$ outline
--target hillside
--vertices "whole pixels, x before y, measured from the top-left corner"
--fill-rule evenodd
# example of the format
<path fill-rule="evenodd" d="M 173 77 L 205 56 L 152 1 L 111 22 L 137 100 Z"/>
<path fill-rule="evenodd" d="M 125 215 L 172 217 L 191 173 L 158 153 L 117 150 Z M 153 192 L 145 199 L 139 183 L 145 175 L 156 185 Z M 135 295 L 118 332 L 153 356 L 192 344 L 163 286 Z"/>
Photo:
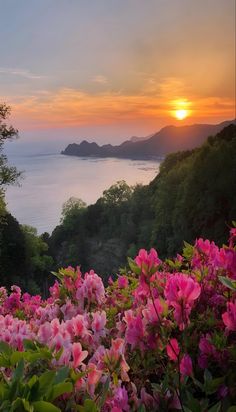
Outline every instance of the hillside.
<path fill-rule="evenodd" d="M 126 262 L 127 253 L 133 257 L 139 248 L 144 248 L 156 247 L 162 257 L 182 251 L 183 241 L 192 242 L 198 237 L 213 239 L 219 244 L 227 241 L 228 228 L 236 217 L 236 126 L 232 124 L 225 128 L 214 137 L 210 137 L 201 147 L 193 150 L 176 152 L 167 156 L 161 165 L 159 175 L 148 185 L 131 188 L 124 182 L 120 182 L 104 192 L 102 197 L 94 204 L 84 208 L 75 207 L 69 210 L 64 216 L 62 224 L 56 227 L 49 241 L 50 252 L 59 266 L 81 264 L 83 269 L 87 270 L 92 264 L 97 271 L 105 276 L 115 272 L 120 266 Z M 186 141 L 184 136 L 181 141 Z"/>
<path fill-rule="evenodd" d="M 84 140 L 79 144 L 76 143 L 70 144 L 61 153 L 65 155 L 85 157 L 112 157 L 138 159 L 160 158 L 170 153 L 183 150 L 190 150 L 203 144 L 207 137 L 216 134 L 231 123 L 236 123 L 235 119 L 234 121 L 226 121 L 216 125 L 202 124 L 198 124 L 187 126 L 168 126 L 161 129 L 161 130 L 150 137 L 136 140 L 137 138 L 126 141 L 119 145 L 115 146 L 108 144 L 101 146 L 94 142 L 90 143 Z"/>

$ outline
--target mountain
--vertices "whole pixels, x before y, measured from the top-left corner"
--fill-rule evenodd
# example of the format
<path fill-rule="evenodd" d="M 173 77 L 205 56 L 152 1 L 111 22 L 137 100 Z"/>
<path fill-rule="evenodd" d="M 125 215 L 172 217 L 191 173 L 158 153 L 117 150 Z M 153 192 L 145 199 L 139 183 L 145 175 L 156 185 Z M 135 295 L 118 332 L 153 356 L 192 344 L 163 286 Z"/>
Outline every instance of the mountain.
<path fill-rule="evenodd" d="M 142 141 L 147 140 L 155 134 L 153 134 L 143 137 L 133 136 L 128 140 L 134 143 L 139 142 L 137 141 Z"/>
<path fill-rule="evenodd" d="M 76 143 L 70 144 L 61 153 L 65 155 L 85 157 L 111 157 L 137 159 L 148 159 L 162 157 L 172 152 L 175 152 L 183 150 L 189 150 L 202 145 L 207 138 L 220 132 L 225 127 L 232 123 L 236 124 L 236 120 L 231 121 L 226 121 L 216 125 L 202 124 L 197 124 L 185 126 L 167 126 L 161 129 L 161 130 L 145 140 L 132 141 L 135 139 L 133 139 L 126 141 L 119 145 L 115 146 L 108 144 L 100 146 L 94 142 L 90 143 L 84 140 L 79 144 Z"/>

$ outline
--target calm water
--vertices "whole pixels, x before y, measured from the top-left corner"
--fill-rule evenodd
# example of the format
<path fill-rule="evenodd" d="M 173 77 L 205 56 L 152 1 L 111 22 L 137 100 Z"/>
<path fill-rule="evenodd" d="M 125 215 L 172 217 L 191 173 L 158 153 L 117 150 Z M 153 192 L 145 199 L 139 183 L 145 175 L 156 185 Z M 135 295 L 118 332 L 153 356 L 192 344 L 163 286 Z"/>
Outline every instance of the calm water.
<path fill-rule="evenodd" d="M 154 178 L 159 169 L 159 163 L 152 161 L 136 161 L 110 158 L 104 159 L 91 159 L 65 156 L 58 154 L 27 155 L 23 154 L 13 154 L 8 156 L 10 163 L 16 165 L 18 169 L 24 171 L 24 177 L 21 183 L 21 187 L 11 187 L 7 189 L 6 197 L 9 211 L 17 218 L 20 223 L 31 225 L 37 228 L 39 233 L 46 231 L 51 232 L 59 222 L 63 203 L 72 196 L 83 199 L 88 204 L 94 203 L 101 195 L 103 191 L 119 180 L 124 180 L 131 185 L 138 183 L 147 184 Z"/>

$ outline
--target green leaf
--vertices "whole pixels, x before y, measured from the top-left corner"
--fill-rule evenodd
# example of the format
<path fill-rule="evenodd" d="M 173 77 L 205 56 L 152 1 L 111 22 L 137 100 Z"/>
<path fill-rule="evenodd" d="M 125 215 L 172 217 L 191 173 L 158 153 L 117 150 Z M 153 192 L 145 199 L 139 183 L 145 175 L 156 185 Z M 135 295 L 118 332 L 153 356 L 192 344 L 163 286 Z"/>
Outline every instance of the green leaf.
<path fill-rule="evenodd" d="M 231 280 L 232 279 L 226 278 L 228 277 L 219 276 L 219 279 L 222 284 L 230 289 L 235 291 L 236 289 L 236 282 Z"/>
<path fill-rule="evenodd" d="M 13 375 L 13 379 L 17 381 L 21 380 L 22 376 L 23 378 L 24 366 L 24 360 L 22 359 L 20 359 L 16 368 Z"/>
<path fill-rule="evenodd" d="M 225 380 L 225 377 L 221 377 L 213 379 L 212 380 L 212 376 L 208 370 L 206 369 L 204 373 L 204 387 L 205 393 L 209 395 L 213 394 L 218 390 L 219 386 L 223 384 Z"/>
<path fill-rule="evenodd" d="M 86 412 L 98 412 L 98 410 L 97 406 L 94 401 L 90 399 L 86 399 L 84 403 L 84 407 L 83 411 Z"/>
<path fill-rule="evenodd" d="M 200 406 L 199 401 L 198 403 L 198 399 L 197 401 L 190 392 L 187 392 L 187 399 L 188 397 L 187 405 L 190 409 L 193 412 L 199 412 Z"/>
<path fill-rule="evenodd" d="M 234 405 L 230 406 L 230 408 L 226 411 L 229 412 L 236 412 L 236 405 Z"/>
<path fill-rule="evenodd" d="M 141 268 L 137 266 L 137 265 L 134 260 L 128 257 L 128 263 L 130 268 L 132 272 L 138 275 L 142 274 L 141 273 Z"/>
<path fill-rule="evenodd" d="M 205 369 L 204 374 L 204 381 L 207 382 L 211 381 L 212 380 L 212 376 L 209 370 L 207 369 Z"/>
<path fill-rule="evenodd" d="M 192 258 L 193 254 L 194 247 L 190 244 L 185 241 L 184 240 L 183 256 L 188 260 L 190 260 Z"/>
<path fill-rule="evenodd" d="M 37 382 L 38 382 L 38 377 L 35 375 L 33 375 L 28 382 L 28 385 L 31 389 L 33 385 Z"/>
<path fill-rule="evenodd" d="M 55 377 L 55 372 L 53 371 L 45 371 L 39 378 L 39 390 L 40 394 L 45 394 L 52 389 L 52 385 Z"/>
<path fill-rule="evenodd" d="M 12 352 L 12 349 L 9 344 L 3 341 L 0 341 L 0 352 L 1 352 L 6 355 L 10 356 Z"/>
<path fill-rule="evenodd" d="M 43 359 L 40 353 L 34 352 L 26 352 L 24 356 L 25 359 L 31 363 L 32 363 L 38 360 L 42 360 Z"/>
<path fill-rule="evenodd" d="M 60 383 L 54 386 L 50 395 L 50 400 L 52 401 L 58 397 L 65 393 L 69 393 L 73 391 L 73 387 L 72 383 L 68 382 L 64 382 L 66 383 Z"/>
<path fill-rule="evenodd" d="M 37 346 L 36 346 L 35 342 L 32 342 L 34 341 L 28 339 L 24 339 L 23 341 L 23 345 L 25 350 L 33 350 L 33 351 L 37 350 Z"/>
<path fill-rule="evenodd" d="M 213 406 L 209 409 L 208 408 L 208 412 L 220 412 L 221 408 L 221 402 L 219 402 Z"/>
<path fill-rule="evenodd" d="M 54 380 L 54 383 L 57 384 L 63 382 L 68 376 L 69 372 L 69 368 L 66 366 L 58 370 Z"/>
<path fill-rule="evenodd" d="M 61 409 L 60 409 L 52 404 L 52 403 L 44 401 L 35 401 L 37 402 L 33 402 L 34 410 L 36 412 L 61 412 Z"/>
<path fill-rule="evenodd" d="M 11 366 L 10 359 L 5 357 L 4 355 L 0 355 L 0 367 L 5 367 L 3 368 L 7 367 L 6 368 Z"/>
<path fill-rule="evenodd" d="M 51 275 L 52 274 L 56 277 L 61 281 L 62 281 L 64 276 L 63 275 L 53 271 L 51 271 Z"/>
<path fill-rule="evenodd" d="M 28 401 L 28 400 L 20 398 L 18 398 L 12 403 L 11 410 L 12 411 L 18 410 L 29 412 L 34 412 L 34 408 L 33 407 Z"/>
<path fill-rule="evenodd" d="M 140 405 L 138 408 L 137 412 L 146 412 L 146 409 L 144 405 Z"/>
<path fill-rule="evenodd" d="M 20 360 L 24 358 L 25 353 L 24 352 L 20 352 L 16 351 L 12 353 L 10 357 L 10 362 L 12 366 L 15 366 Z"/>

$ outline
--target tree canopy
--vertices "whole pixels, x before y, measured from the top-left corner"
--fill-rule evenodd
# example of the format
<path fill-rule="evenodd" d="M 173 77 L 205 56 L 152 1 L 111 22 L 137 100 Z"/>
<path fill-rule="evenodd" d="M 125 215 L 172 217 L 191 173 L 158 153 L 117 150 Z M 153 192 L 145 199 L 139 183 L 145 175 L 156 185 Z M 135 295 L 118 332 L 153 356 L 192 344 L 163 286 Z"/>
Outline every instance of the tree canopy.
<path fill-rule="evenodd" d="M 0 217 L 5 210 L 5 204 L 4 199 L 5 187 L 16 182 L 20 175 L 20 172 L 13 166 L 9 166 L 7 162 L 7 157 L 3 154 L 3 150 L 4 142 L 12 139 L 18 137 L 18 130 L 13 127 L 14 126 L 8 125 L 7 121 L 10 115 L 10 107 L 5 104 L 0 104 Z"/>

